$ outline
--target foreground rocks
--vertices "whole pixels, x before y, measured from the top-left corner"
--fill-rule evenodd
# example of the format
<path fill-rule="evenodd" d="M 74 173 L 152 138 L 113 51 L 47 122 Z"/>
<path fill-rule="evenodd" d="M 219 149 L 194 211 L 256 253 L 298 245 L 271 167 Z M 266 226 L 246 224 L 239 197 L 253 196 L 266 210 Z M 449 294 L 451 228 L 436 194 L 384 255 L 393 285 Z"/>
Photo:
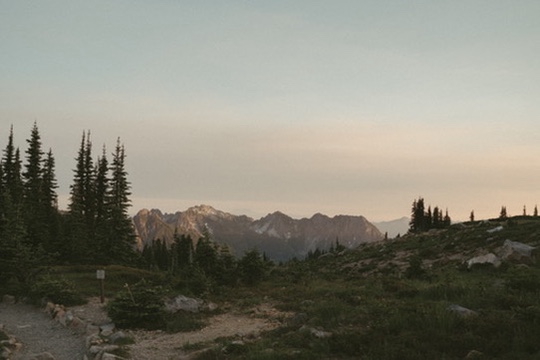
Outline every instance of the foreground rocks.
<path fill-rule="evenodd" d="M 115 324 L 111 322 L 109 318 L 102 315 L 103 311 L 97 309 L 103 306 L 96 304 L 96 300 L 91 299 L 94 303 L 85 309 L 93 307 L 101 314 L 89 314 L 82 311 L 82 307 L 75 308 L 75 310 L 70 310 L 59 304 L 47 303 L 45 310 L 55 321 L 64 326 L 85 337 L 85 343 L 88 350 L 84 359 L 93 360 L 99 360 L 114 359 L 121 358 L 116 354 L 125 352 L 124 349 L 125 345 L 133 341 L 123 332 L 117 330 Z M 76 313 L 81 314 L 79 317 Z"/>

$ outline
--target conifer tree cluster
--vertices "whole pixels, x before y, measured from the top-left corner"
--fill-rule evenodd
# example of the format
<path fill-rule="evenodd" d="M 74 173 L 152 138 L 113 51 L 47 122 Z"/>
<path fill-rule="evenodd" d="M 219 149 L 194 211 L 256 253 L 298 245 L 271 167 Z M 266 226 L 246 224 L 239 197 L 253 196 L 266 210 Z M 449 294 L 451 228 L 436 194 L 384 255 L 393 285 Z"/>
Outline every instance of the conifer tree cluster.
<path fill-rule="evenodd" d="M 130 184 L 127 179 L 127 173 L 125 169 L 125 152 L 124 147 L 118 139 L 110 164 L 104 146 L 101 155 L 94 163 L 92 156 L 92 145 L 90 132 L 83 133 L 76 161 L 76 167 L 70 193 L 69 209 L 67 218 L 70 241 L 68 251 L 65 255 L 86 262 L 102 264 L 118 263 L 123 264 L 134 263 L 134 247 L 135 237 L 128 211 L 130 204 Z"/>
<path fill-rule="evenodd" d="M 415 199 L 412 206 L 410 225 L 409 232 L 416 233 L 427 231 L 431 229 L 437 229 L 446 228 L 451 225 L 451 219 L 448 213 L 448 209 L 447 208 L 443 216 L 443 210 L 436 206 L 432 210 L 430 205 L 426 210 L 425 205 L 425 200 L 420 196 L 417 200 Z"/>
<path fill-rule="evenodd" d="M 198 286 L 205 282 L 210 283 L 209 288 L 219 285 L 233 285 L 240 281 L 248 285 L 256 285 L 264 276 L 266 269 L 270 262 L 255 249 L 245 253 L 241 259 L 236 259 L 227 245 L 214 242 L 207 230 L 203 234 L 194 247 L 192 238 L 188 235 L 175 234 L 173 243 L 169 246 L 164 242 L 158 239 L 143 247 L 142 256 L 145 266 L 153 270 L 165 271 L 173 275 L 179 275 L 183 274 L 198 280 Z"/>
<path fill-rule="evenodd" d="M 35 122 L 26 141 L 27 147 L 23 154 L 15 145 L 13 125 L 10 130 L 6 147 L 3 151 L 0 163 L 0 284 L 14 278 L 24 285 L 38 272 L 41 266 L 58 263 L 128 263 L 134 260 L 134 236 L 130 218 L 127 212 L 129 205 L 130 186 L 125 168 L 125 151 L 118 139 L 110 165 L 106 157 L 105 148 L 95 164 L 92 159 L 90 133 L 84 133 L 78 155 L 68 211 L 62 212 L 58 210 L 57 182 L 55 172 L 55 161 L 52 150 L 44 151 L 38 126 Z"/>

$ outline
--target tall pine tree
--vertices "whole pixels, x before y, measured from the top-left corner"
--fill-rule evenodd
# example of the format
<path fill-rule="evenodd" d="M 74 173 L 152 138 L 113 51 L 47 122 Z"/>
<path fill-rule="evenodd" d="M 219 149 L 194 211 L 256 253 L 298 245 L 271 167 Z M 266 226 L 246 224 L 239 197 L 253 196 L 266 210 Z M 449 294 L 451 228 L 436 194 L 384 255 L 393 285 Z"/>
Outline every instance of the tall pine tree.
<path fill-rule="evenodd" d="M 34 123 L 30 137 L 27 141 L 28 145 L 26 152 L 26 158 L 25 169 L 23 173 L 24 190 L 23 197 L 24 200 L 23 211 L 25 217 L 28 240 L 34 245 L 44 244 L 48 230 L 48 223 L 45 217 L 46 215 L 45 199 L 43 185 L 43 154 L 40 134 L 36 123 Z"/>
<path fill-rule="evenodd" d="M 127 264 L 132 263 L 135 259 L 135 236 L 131 219 L 128 213 L 131 202 L 129 197 L 131 187 L 127 177 L 127 172 L 125 168 L 125 150 L 118 137 L 110 168 L 110 177 L 108 198 L 109 222 L 110 231 L 108 241 L 108 252 L 111 261 Z"/>
<path fill-rule="evenodd" d="M 93 204 L 91 202 L 94 196 L 89 193 L 91 186 L 93 180 L 91 176 L 93 169 L 91 158 L 91 150 L 90 133 L 83 132 L 81 141 L 76 160 L 73 182 L 71 186 L 70 197 L 68 208 L 69 212 L 66 232 L 67 246 L 63 248 L 66 261 L 75 262 L 88 262 L 92 257 L 90 246 L 92 230 L 90 226 L 93 222 L 93 218 L 90 217 Z"/>

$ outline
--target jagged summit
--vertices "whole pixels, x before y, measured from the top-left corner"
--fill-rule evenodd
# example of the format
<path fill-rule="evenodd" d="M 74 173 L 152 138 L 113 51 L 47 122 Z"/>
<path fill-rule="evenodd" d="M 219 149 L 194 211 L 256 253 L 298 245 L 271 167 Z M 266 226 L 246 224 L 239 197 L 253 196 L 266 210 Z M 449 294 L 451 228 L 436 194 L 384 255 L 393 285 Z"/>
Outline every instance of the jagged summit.
<path fill-rule="evenodd" d="M 238 216 L 218 210 L 208 205 L 199 205 L 171 214 L 164 214 L 158 209 L 149 210 L 143 209 L 134 216 L 133 220 L 136 231 L 140 239 L 140 246 L 159 239 L 171 245 L 175 233 L 190 235 L 194 241 L 200 238 L 205 231 L 211 233 L 215 241 L 226 244 L 239 256 L 245 251 L 255 247 L 275 260 L 285 260 L 295 257 L 302 258 L 310 251 L 330 248 L 337 238 L 344 246 L 351 248 L 363 243 L 382 240 L 383 236 L 379 230 L 362 216 L 352 216 L 340 215 L 332 218 L 320 213 L 314 214 L 311 218 L 295 219 L 279 211 L 275 211 L 258 220 L 242 215 Z"/>

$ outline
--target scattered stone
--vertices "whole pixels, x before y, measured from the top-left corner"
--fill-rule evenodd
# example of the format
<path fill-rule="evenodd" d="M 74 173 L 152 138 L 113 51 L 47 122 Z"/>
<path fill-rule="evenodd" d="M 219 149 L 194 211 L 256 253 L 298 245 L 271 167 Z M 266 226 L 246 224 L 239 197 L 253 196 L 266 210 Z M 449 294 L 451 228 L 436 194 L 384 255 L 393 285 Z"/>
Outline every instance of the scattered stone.
<path fill-rule="evenodd" d="M 506 239 L 501 250 L 501 257 L 505 260 L 521 262 L 529 263 L 532 262 L 535 252 L 536 248 L 532 246 L 518 242 L 507 240 Z"/>
<path fill-rule="evenodd" d="M 467 261 L 467 267 L 468 269 L 472 268 L 473 265 L 480 264 L 490 264 L 497 268 L 501 265 L 501 261 L 500 260 L 496 255 L 492 253 L 488 253 L 488 254 L 475 257 Z"/>
<path fill-rule="evenodd" d="M 92 345 L 94 346 L 90 346 L 88 350 L 88 353 L 94 357 L 100 353 L 103 349 L 102 347 L 97 345 Z"/>
<path fill-rule="evenodd" d="M 461 306 L 456 304 L 453 304 L 448 307 L 448 311 L 449 311 L 459 316 L 464 317 L 476 316 L 478 313 L 474 311 Z"/>
<path fill-rule="evenodd" d="M 116 345 L 106 345 L 103 347 L 103 351 L 106 352 L 113 352 L 118 350 L 119 348 L 120 350 L 120 346 Z"/>
<path fill-rule="evenodd" d="M 45 307 L 45 312 L 49 314 L 52 317 L 54 313 L 55 309 L 55 304 L 51 302 L 47 302 L 46 306 Z"/>
<path fill-rule="evenodd" d="M 211 312 L 216 311 L 219 307 L 218 305 L 212 302 L 209 302 L 204 305 L 204 310 Z"/>
<path fill-rule="evenodd" d="M 107 337 L 112 335 L 115 329 L 115 324 L 113 323 L 109 323 L 100 326 L 100 335 L 103 336 Z"/>
<path fill-rule="evenodd" d="M 93 346 L 94 345 L 98 345 L 102 343 L 103 343 L 103 339 L 99 336 L 100 335 L 96 333 L 91 335 L 86 338 L 86 347 L 89 348 Z"/>
<path fill-rule="evenodd" d="M 42 352 L 44 353 L 36 354 L 31 354 L 26 357 L 26 359 L 31 360 L 55 360 L 55 357 L 51 354 L 48 352 Z"/>
<path fill-rule="evenodd" d="M 491 234 L 497 232 L 502 231 L 504 229 L 503 226 L 497 226 L 497 227 L 487 230 L 487 232 Z"/>
<path fill-rule="evenodd" d="M 465 359 L 468 360 L 476 359 L 480 359 L 484 358 L 484 354 L 481 352 L 476 350 L 472 350 L 466 355 Z"/>
<path fill-rule="evenodd" d="M 73 318 L 69 324 L 70 328 L 74 329 L 77 333 L 81 333 L 82 334 L 86 332 L 86 330 L 85 325 L 83 321 L 77 317 L 73 317 Z"/>
<path fill-rule="evenodd" d="M 306 331 L 317 338 L 322 339 L 331 337 L 333 334 L 330 332 L 328 332 L 314 328 L 308 327 L 304 325 L 300 329 L 300 331 Z"/>
<path fill-rule="evenodd" d="M 183 295 L 180 295 L 170 300 L 165 303 L 165 308 L 167 312 L 171 313 L 175 313 L 179 311 L 185 311 L 194 313 L 198 313 L 203 304 L 203 300 L 192 298 L 187 297 Z"/>
<path fill-rule="evenodd" d="M 102 354 L 101 359 L 102 360 L 113 360 L 120 359 L 120 358 L 113 354 L 111 354 L 106 352 Z"/>
<path fill-rule="evenodd" d="M 112 344 L 117 344 L 124 343 L 130 339 L 130 338 L 127 334 L 122 331 L 120 331 L 113 333 L 109 338 L 109 342 Z"/>
<path fill-rule="evenodd" d="M 59 309 L 56 313 L 55 319 L 61 324 L 64 326 L 68 325 L 67 324 L 67 320 L 66 313 L 64 309 Z"/>
<path fill-rule="evenodd" d="M 99 334 L 100 330 L 99 326 L 92 324 L 87 324 L 86 327 L 86 334 L 88 335 Z"/>

